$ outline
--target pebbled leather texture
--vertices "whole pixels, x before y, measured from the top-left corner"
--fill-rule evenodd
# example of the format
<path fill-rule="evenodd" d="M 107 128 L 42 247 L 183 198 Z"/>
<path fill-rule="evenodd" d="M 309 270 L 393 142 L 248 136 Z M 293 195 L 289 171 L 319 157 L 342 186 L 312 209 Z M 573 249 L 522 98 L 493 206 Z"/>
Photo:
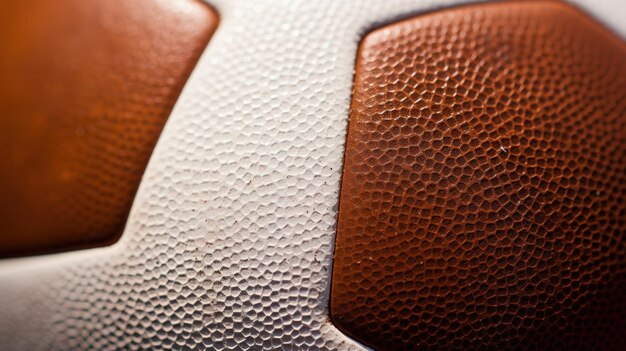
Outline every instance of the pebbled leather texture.
<path fill-rule="evenodd" d="M 112 246 L 29 258 L 0 260 L 0 345 L 2 350 L 80 350 L 368 350 L 341 332 L 328 320 L 329 289 L 340 182 L 355 60 L 359 41 L 370 29 L 419 13 L 435 10 L 461 1 L 419 0 L 329 0 L 255 1 L 210 0 L 220 15 L 220 24 L 184 88 L 147 166 L 121 239 Z M 610 0 L 579 0 L 588 10 L 626 35 L 626 25 L 619 13 L 623 7 Z"/>
<path fill-rule="evenodd" d="M 568 5 L 550 1 L 515 1 L 459 7 L 419 16 L 377 29 L 364 38 L 358 54 L 340 199 L 331 295 L 331 319 L 342 331 L 377 350 L 457 349 L 626 350 L 626 105 L 626 45 L 583 13 Z"/>
<path fill-rule="evenodd" d="M 1 2 L 0 7 L 0 103 L 0 194 L 0 257 L 65 250 L 112 243 L 121 233 L 142 175 L 157 139 L 190 73 L 216 27 L 219 18 L 212 9 L 197 0 L 164 1 L 160 0 L 26 0 Z"/>

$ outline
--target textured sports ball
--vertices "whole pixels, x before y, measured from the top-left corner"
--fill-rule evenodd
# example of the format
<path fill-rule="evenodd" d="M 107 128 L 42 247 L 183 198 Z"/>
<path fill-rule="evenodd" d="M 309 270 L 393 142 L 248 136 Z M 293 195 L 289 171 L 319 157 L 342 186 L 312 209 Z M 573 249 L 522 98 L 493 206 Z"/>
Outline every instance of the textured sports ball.
<path fill-rule="evenodd" d="M 451 0 L 322 0 L 316 1 L 156 0 L 29 0 L 0 3 L 0 163 L 0 350 L 626 350 L 626 43 L 626 3 L 615 0 L 517 0 L 470 2 Z"/>

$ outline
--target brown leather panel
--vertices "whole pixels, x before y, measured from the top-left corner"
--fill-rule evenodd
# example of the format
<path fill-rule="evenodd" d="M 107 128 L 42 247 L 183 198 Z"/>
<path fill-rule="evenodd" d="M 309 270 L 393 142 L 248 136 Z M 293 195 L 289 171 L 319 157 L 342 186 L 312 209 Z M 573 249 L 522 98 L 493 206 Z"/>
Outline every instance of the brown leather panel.
<path fill-rule="evenodd" d="M 425 15 L 386 26 L 367 35 L 359 49 L 341 192 L 331 296 L 331 319 L 341 330 L 378 350 L 455 349 L 601 349 L 626 350 L 626 46 L 581 12 L 561 3 L 546 1 L 517 1 L 459 7 Z"/>
<path fill-rule="evenodd" d="M 47 252 L 104 244 L 114 241 L 121 232 L 147 161 L 166 120 L 186 80 L 216 27 L 218 20 L 216 13 L 199 0 L 90 0 L 22 0 L 0 2 L 0 11 L 0 121 L 0 255 L 5 256 Z"/>

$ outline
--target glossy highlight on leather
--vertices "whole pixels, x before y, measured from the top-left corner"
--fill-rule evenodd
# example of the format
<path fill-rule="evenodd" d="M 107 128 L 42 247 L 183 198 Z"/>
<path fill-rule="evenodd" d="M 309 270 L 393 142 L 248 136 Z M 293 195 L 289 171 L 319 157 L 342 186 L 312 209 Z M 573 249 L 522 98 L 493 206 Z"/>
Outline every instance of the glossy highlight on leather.
<path fill-rule="evenodd" d="M 357 60 L 340 199 L 331 293 L 331 319 L 342 331 L 376 350 L 521 349 L 626 350 L 626 154 L 626 45 L 585 14 L 563 3 L 552 1 L 510 1 L 446 9 L 391 24 L 370 33 L 362 41 Z"/>
<path fill-rule="evenodd" d="M 27 0 L 3 2 L 0 7 L 0 116 L 0 256 L 15 256 L 62 251 L 111 243 L 120 235 L 142 175 L 157 139 L 187 79 L 218 23 L 216 12 L 198 0 L 129 0 Z"/>

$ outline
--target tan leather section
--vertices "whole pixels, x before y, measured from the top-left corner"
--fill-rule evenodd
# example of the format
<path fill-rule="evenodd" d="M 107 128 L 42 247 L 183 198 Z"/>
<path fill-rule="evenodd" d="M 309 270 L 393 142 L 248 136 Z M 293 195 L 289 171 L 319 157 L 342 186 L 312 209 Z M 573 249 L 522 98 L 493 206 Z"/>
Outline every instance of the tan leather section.
<path fill-rule="evenodd" d="M 7 256 L 56 251 L 105 244 L 116 240 L 122 229 L 144 169 L 161 130 L 186 80 L 216 27 L 218 19 L 214 11 L 198 0 L 21 0 L 0 2 L 0 141 L 0 255 Z"/>
<path fill-rule="evenodd" d="M 377 350 L 492 349 L 626 350 L 626 46 L 581 12 L 561 3 L 544 1 L 516 1 L 461 7 L 428 14 L 383 27 L 366 36 L 359 49 L 349 125 L 340 203 L 331 296 L 331 319 L 342 331 Z"/>

